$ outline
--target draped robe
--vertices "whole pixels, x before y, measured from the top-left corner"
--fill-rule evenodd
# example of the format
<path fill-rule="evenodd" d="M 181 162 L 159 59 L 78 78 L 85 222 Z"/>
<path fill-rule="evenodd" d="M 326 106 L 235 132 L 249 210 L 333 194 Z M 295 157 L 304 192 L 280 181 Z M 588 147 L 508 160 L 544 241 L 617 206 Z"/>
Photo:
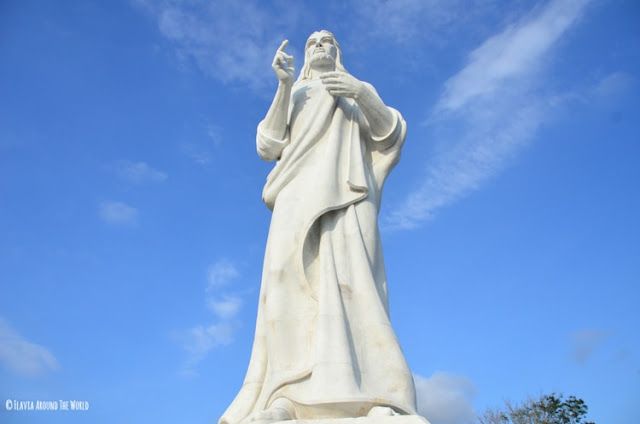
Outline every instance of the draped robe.
<path fill-rule="evenodd" d="M 242 388 L 220 420 L 220 424 L 238 424 L 254 413 L 267 409 L 275 399 L 285 397 L 294 404 L 296 418 L 334 418 L 364 416 L 373 405 L 390 406 L 402 414 L 415 414 L 415 391 L 412 377 L 389 320 L 387 286 L 377 220 L 381 191 L 386 177 L 398 160 L 407 127 L 399 112 L 389 107 L 394 117 L 393 129 L 382 138 L 372 135 L 366 119 L 354 99 L 330 96 L 319 80 L 304 80 L 293 85 L 286 134 L 283 140 L 271 138 L 258 125 L 257 148 L 262 159 L 277 161 L 264 186 L 263 199 L 273 213 L 266 247 L 253 350 Z"/>

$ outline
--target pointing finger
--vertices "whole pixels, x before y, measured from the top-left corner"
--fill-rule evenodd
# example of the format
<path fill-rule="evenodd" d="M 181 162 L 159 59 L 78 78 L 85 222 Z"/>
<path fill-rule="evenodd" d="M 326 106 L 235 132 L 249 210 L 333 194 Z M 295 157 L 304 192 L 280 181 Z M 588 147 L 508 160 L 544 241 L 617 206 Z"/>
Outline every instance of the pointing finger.
<path fill-rule="evenodd" d="M 286 38 L 281 44 L 277 51 L 279 51 L 283 52 L 287 45 L 288 45 L 288 41 Z"/>

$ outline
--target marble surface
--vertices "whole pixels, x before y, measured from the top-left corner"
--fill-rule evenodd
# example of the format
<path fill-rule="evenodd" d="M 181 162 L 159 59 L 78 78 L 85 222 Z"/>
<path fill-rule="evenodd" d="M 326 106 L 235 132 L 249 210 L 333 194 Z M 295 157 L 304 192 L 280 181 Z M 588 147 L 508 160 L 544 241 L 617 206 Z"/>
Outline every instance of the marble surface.
<path fill-rule="evenodd" d="M 282 421 L 281 424 L 431 424 L 424 417 L 417 415 L 398 415 L 400 416 L 380 417 L 366 417 L 348 418 L 334 419 L 298 420 Z"/>
<path fill-rule="evenodd" d="M 424 423 L 417 415 L 413 378 L 391 325 L 388 308 L 387 283 L 377 219 L 384 182 L 398 161 L 406 133 L 406 123 L 398 111 L 385 105 L 373 86 L 352 76 L 343 65 L 341 49 L 333 34 L 327 31 L 319 31 L 311 34 L 305 45 L 305 61 L 298 77 L 294 82 L 294 59 L 286 52 L 287 40 L 276 51 L 272 65 L 278 84 L 271 106 L 257 128 L 256 147 L 260 158 L 275 162 L 263 189 L 263 200 L 272 213 L 265 253 L 254 342 L 247 373 L 238 394 L 220 420 L 220 424 L 269 423 L 286 420 L 339 419 L 378 415 L 357 419 L 361 422 Z M 402 414 L 396 417 L 383 415 Z"/>

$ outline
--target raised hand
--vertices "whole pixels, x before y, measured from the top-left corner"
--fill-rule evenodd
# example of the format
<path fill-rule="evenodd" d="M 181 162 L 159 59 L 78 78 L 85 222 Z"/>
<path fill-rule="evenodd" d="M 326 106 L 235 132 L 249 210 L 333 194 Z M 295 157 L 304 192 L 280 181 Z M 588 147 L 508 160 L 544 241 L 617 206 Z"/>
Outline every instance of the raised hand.
<path fill-rule="evenodd" d="M 293 56 L 286 53 L 284 50 L 288 44 L 288 40 L 284 40 L 276 52 L 272 63 L 272 67 L 279 81 L 286 83 L 292 83 L 295 69 L 293 65 L 294 61 Z"/>
<path fill-rule="evenodd" d="M 366 89 L 363 83 L 348 73 L 337 71 L 332 71 L 330 72 L 326 72 L 320 75 L 320 78 L 328 92 L 334 96 L 339 96 L 357 99 L 360 95 Z"/>

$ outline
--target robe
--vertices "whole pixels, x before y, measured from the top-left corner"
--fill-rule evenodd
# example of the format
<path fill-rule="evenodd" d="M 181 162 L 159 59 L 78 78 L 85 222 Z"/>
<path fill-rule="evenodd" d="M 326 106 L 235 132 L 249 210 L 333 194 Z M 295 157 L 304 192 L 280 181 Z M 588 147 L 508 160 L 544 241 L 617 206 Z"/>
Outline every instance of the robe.
<path fill-rule="evenodd" d="M 252 413 L 267 409 L 274 400 L 283 397 L 294 403 L 296 419 L 317 418 L 337 418 L 363 416 L 374 406 L 390 406 L 402 414 L 415 414 L 416 403 L 413 379 L 389 320 L 387 286 L 377 220 L 383 184 L 392 167 L 397 163 L 406 132 L 406 125 L 399 112 L 390 108 L 395 120 L 391 132 L 380 138 L 371 134 L 366 118 L 354 100 L 330 95 L 319 80 L 304 80 L 293 85 L 286 134 L 283 140 L 270 138 L 257 126 L 257 152 L 265 160 L 278 160 L 263 189 L 263 199 L 272 212 L 264 262 L 254 342 L 247 374 L 238 394 L 220 420 L 219 424 L 237 424 L 247 420 Z"/>

